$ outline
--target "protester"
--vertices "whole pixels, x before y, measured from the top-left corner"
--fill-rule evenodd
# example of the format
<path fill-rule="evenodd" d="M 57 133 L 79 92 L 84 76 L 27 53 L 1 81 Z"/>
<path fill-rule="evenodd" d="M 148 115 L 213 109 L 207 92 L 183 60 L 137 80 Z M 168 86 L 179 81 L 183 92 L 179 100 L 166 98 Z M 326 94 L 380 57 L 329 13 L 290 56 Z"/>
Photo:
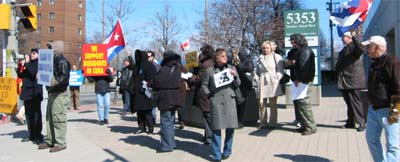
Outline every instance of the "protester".
<path fill-rule="evenodd" d="M 79 110 L 80 104 L 80 86 L 71 86 L 69 87 L 70 93 L 70 102 L 71 108 L 73 108 L 75 110 Z M 77 69 L 76 65 L 72 65 L 72 71 L 77 71 Z M 70 109 L 69 107 L 68 109 Z"/>
<path fill-rule="evenodd" d="M 276 45 L 273 41 L 265 41 L 262 45 L 262 49 L 263 53 L 262 54 L 257 62 L 255 79 L 257 80 L 258 84 L 259 92 L 259 96 L 257 96 L 259 99 L 259 117 L 260 123 L 259 128 L 268 128 L 272 129 L 276 127 L 277 123 L 277 118 L 278 114 L 277 109 L 277 97 L 283 95 L 280 83 L 279 82 L 283 75 L 283 64 L 281 55 L 275 53 Z M 267 106 L 269 106 L 271 115 L 268 123 L 268 113 Z"/>
<path fill-rule="evenodd" d="M 120 93 L 122 93 L 123 107 L 123 111 L 122 116 L 126 116 L 127 112 L 131 112 L 131 107 L 134 91 L 134 83 L 133 74 L 134 62 L 132 57 L 130 56 L 123 61 L 124 66 L 122 69 L 120 79 Z"/>
<path fill-rule="evenodd" d="M 306 88 L 307 92 L 306 96 L 303 98 L 297 98 L 293 100 L 295 108 L 298 110 L 300 123 L 301 127 L 297 131 L 305 135 L 310 135 L 317 132 L 316 125 L 311 107 L 310 98 L 311 87 L 315 74 L 315 55 L 311 48 L 308 47 L 307 39 L 303 35 L 299 34 L 292 34 L 290 37 L 290 41 L 294 49 L 290 60 L 289 60 L 284 63 L 288 66 L 292 66 L 290 68 L 291 79 L 293 83 L 291 89 L 294 90 L 295 88 L 304 87 Z"/>
<path fill-rule="evenodd" d="M 338 80 L 337 84 L 338 88 L 341 92 L 347 106 L 347 118 L 346 123 L 342 128 L 355 128 L 355 121 L 358 125 L 357 131 L 361 132 L 365 130 L 366 114 L 366 110 L 364 110 L 361 93 L 361 90 L 366 88 L 365 75 L 363 59 L 363 51 L 360 44 L 353 34 L 355 32 L 345 32 L 342 38 L 342 40 L 345 46 L 339 53 L 338 58 L 335 69 L 338 74 Z"/>
<path fill-rule="evenodd" d="M 202 83 L 201 89 L 204 95 L 210 99 L 210 115 L 211 123 L 210 127 L 212 130 L 212 144 L 213 160 L 218 161 L 229 158 L 231 156 L 232 152 L 234 129 L 238 127 L 237 113 L 234 88 L 238 88 L 240 85 L 240 81 L 235 67 L 227 63 L 227 54 L 225 50 L 221 48 L 216 50 L 213 59 L 215 62 L 214 66 L 212 66 L 206 69 L 206 74 Z M 223 152 L 221 152 L 221 130 L 225 128 L 225 140 Z M 220 86 L 216 84 L 216 78 L 218 83 L 227 83 Z M 218 73 L 221 75 L 219 79 L 214 75 Z M 233 79 L 229 79 L 229 75 L 232 75 Z"/>
<path fill-rule="evenodd" d="M 136 62 L 133 74 L 135 80 L 134 83 L 134 99 L 133 106 L 137 114 L 137 121 L 139 127 L 135 134 L 145 133 L 152 134 L 154 133 L 154 117 L 152 113 L 152 109 L 156 106 L 150 98 L 150 92 L 148 86 L 148 84 L 155 75 L 156 73 L 156 68 L 153 63 L 148 61 L 148 56 L 146 51 L 136 50 L 135 53 L 135 60 Z"/>
<path fill-rule="evenodd" d="M 155 60 L 155 55 L 154 51 L 147 51 L 148 61 L 152 63 L 152 64 L 155 68 L 156 72 L 157 73 L 161 67 L 158 63 L 156 59 Z M 156 124 L 157 114 L 157 107 L 153 107 L 152 110 L 153 119 L 153 123 Z"/>
<path fill-rule="evenodd" d="M 400 60 L 394 56 L 387 53 L 387 44 L 385 39 L 381 36 L 372 36 L 366 41 L 362 42 L 362 45 L 366 46 L 366 51 L 368 52 L 368 56 L 373 60 L 369 68 L 368 83 L 368 99 L 370 104 L 367 115 L 366 138 L 368 146 L 374 161 L 379 162 L 385 161 L 390 162 L 396 162 L 400 161 L 399 133 L 400 129 L 399 117 L 400 105 Z M 381 142 L 382 130 L 384 131 L 386 144 L 385 143 L 386 148 L 384 149 Z"/>
<path fill-rule="evenodd" d="M 45 143 L 39 144 L 39 149 L 46 149 L 51 147 L 50 152 L 57 152 L 66 149 L 66 141 L 67 121 L 66 106 L 68 102 L 68 97 L 67 90 L 69 82 L 69 76 L 70 64 L 67 60 L 63 55 L 64 48 L 63 41 L 55 41 L 51 44 L 47 46 L 54 49 L 54 54 L 53 77 L 51 81 L 51 86 L 46 87 L 48 94 L 48 99 L 46 117 L 47 134 L 45 139 Z"/>
<path fill-rule="evenodd" d="M 155 77 L 151 85 L 156 94 L 157 99 L 155 101 L 160 111 L 161 121 L 161 129 L 160 133 L 161 139 L 161 149 L 157 152 L 172 152 L 176 147 L 175 138 L 174 140 L 175 132 L 174 127 L 175 115 L 175 111 L 180 107 L 184 106 L 185 100 L 184 93 L 180 92 L 180 88 L 183 80 L 181 77 L 182 72 L 180 68 L 181 57 L 173 51 L 168 51 L 163 54 L 164 58 L 161 64 L 161 68 Z"/>
<path fill-rule="evenodd" d="M 113 80 L 113 75 L 112 68 L 110 67 L 105 70 L 106 76 L 100 76 L 88 77 L 89 82 L 95 82 L 95 92 L 96 96 L 97 110 L 99 119 L 99 123 L 100 125 L 109 124 L 109 120 L 110 102 L 110 84 Z"/>
<path fill-rule="evenodd" d="M 23 67 L 21 67 L 17 70 L 17 74 L 22 80 L 22 88 L 20 96 L 20 99 L 23 100 L 25 109 L 25 114 L 29 135 L 29 137 L 23 138 L 22 142 L 32 141 L 33 143 L 38 144 L 43 143 L 43 135 L 41 134 L 42 130 L 42 121 L 41 102 L 43 99 L 43 94 L 42 85 L 38 84 L 37 76 L 38 70 L 38 62 L 39 54 L 37 48 L 33 48 L 30 55 L 25 55 L 25 63 Z"/>
<path fill-rule="evenodd" d="M 233 66 L 234 65 L 238 73 L 240 80 L 241 80 L 240 91 L 245 101 L 241 103 L 237 103 L 237 108 L 238 120 L 239 128 L 243 127 L 245 122 L 244 120 L 244 116 L 246 105 L 247 96 L 252 89 L 252 82 L 249 78 L 248 76 L 250 76 L 254 69 L 254 66 L 252 58 L 245 50 L 245 49 L 242 48 L 238 50 L 234 50 L 232 59 L 231 61 Z"/>
<path fill-rule="evenodd" d="M 194 76 L 193 77 L 189 79 L 189 83 L 194 86 L 194 92 L 193 105 L 197 106 L 202 112 L 203 122 L 204 128 L 203 143 L 207 145 L 211 143 L 212 133 L 210 126 L 211 121 L 210 116 L 210 103 L 209 98 L 205 95 L 204 95 L 202 90 L 201 92 L 201 86 L 203 81 L 206 74 L 206 69 L 214 66 L 214 61 L 212 57 L 213 57 L 214 50 L 212 46 L 208 45 L 204 45 L 204 46 L 200 48 L 201 54 L 200 52 L 199 59 L 199 67 L 198 67 L 196 72 L 193 72 Z"/>

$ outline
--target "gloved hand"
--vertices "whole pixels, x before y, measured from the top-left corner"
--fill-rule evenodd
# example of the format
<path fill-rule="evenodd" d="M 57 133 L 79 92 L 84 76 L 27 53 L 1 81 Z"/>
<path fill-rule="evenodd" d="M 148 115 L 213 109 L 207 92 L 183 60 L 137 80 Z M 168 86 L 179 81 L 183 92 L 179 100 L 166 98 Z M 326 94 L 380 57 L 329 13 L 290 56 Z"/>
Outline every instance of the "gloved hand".
<path fill-rule="evenodd" d="M 398 95 L 395 95 L 391 96 L 391 103 L 389 109 L 389 113 L 388 120 L 389 124 L 397 123 L 399 121 L 400 115 L 400 96 Z"/>

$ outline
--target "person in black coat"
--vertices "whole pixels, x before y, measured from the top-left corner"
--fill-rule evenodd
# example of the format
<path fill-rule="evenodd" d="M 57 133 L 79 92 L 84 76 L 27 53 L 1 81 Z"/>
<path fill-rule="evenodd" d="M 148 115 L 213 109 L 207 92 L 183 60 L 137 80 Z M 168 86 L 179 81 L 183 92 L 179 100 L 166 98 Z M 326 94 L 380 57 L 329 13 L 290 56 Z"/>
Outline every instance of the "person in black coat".
<path fill-rule="evenodd" d="M 337 85 L 342 94 L 347 106 L 347 117 L 346 123 L 342 128 L 355 128 L 355 122 L 357 122 L 359 126 L 357 129 L 358 132 L 365 130 L 366 116 L 366 111 L 363 106 L 361 92 L 361 90 L 366 88 L 364 65 L 362 56 L 364 52 L 360 44 L 357 39 L 353 36 L 351 32 L 345 32 L 342 38 L 342 40 L 345 46 L 339 53 L 338 58 L 335 69 L 338 74 L 338 80 Z"/>
<path fill-rule="evenodd" d="M 169 152 L 173 151 L 176 146 L 174 138 L 175 134 L 174 128 L 175 114 L 176 109 L 184 106 L 185 100 L 185 92 L 181 93 L 180 89 L 183 80 L 181 77 L 182 72 L 180 66 L 181 57 L 173 51 L 168 51 L 164 53 L 164 58 L 161 64 L 161 68 L 152 82 L 152 87 L 158 94 L 159 99 L 156 102 L 158 107 L 160 111 L 161 121 L 161 129 L 160 133 L 161 137 L 161 147 L 159 152 Z"/>
<path fill-rule="evenodd" d="M 25 55 L 25 62 L 23 72 L 17 71 L 18 77 L 22 78 L 22 89 L 20 99 L 24 101 L 26 119 L 29 133 L 29 137 L 22 139 L 22 143 L 23 142 L 31 141 L 37 144 L 43 143 L 43 135 L 41 134 L 42 128 L 42 121 L 41 102 L 43 99 L 43 94 L 42 85 L 37 84 L 38 62 L 38 58 L 39 56 L 37 48 L 31 49 L 31 55 Z"/>
<path fill-rule="evenodd" d="M 146 95 L 147 92 L 149 92 L 144 86 L 148 86 L 147 84 L 152 80 L 156 73 L 156 68 L 152 62 L 148 61 L 148 56 L 146 51 L 136 50 L 135 53 L 135 59 L 136 63 L 133 71 L 134 85 L 133 105 L 134 110 L 131 111 L 137 111 L 137 120 L 139 128 L 136 134 L 147 132 L 149 134 L 153 134 L 154 128 L 154 117 L 152 113 L 152 109 L 154 108 L 154 103 L 150 98 L 149 94 Z M 147 126 L 147 131 L 145 130 Z"/>
<path fill-rule="evenodd" d="M 133 80 L 134 82 L 133 76 L 134 62 L 132 57 L 131 56 L 127 56 L 129 57 L 123 61 L 124 67 L 122 68 L 120 80 L 120 93 L 122 93 L 123 105 L 123 115 L 124 117 L 126 113 L 131 111 L 131 106 L 132 102 L 131 101 L 133 97 L 134 91 Z"/>
<path fill-rule="evenodd" d="M 252 88 L 252 84 L 251 80 L 247 77 L 246 73 L 251 73 L 254 69 L 254 64 L 252 58 L 245 50 L 245 49 L 242 48 L 237 51 L 234 50 L 232 59 L 230 62 L 235 66 L 241 81 L 240 90 L 244 99 L 247 97 Z M 244 124 L 244 115 L 246 103 L 246 99 L 245 101 L 237 105 L 237 109 L 238 119 L 239 128 L 242 128 Z"/>
<path fill-rule="evenodd" d="M 290 40 L 293 47 L 293 51 L 291 51 L 291 57 L 288 56 L 288 61 L 285 61 L 285 65 L 290 67 L 291 79 L 293 83 L 292 86 L 297 87 L 302 83 L 305 87 L 307 84 L 307 94 L 305 98 L 295 99 L 293 102 L 295 107 L 295 111 L 298 111 L 301 128 L 296 130 L 304 135 L 310 135 L 317 132 L 316 125 L 311 107 L 310 96 L 311 89 L 310 88 L 314 79 L 315 73 L 315 55 L 311 48 L 308 45 L 307 39 L 303 35 L 299 34 L 293 34 L 290 36 Z"/>

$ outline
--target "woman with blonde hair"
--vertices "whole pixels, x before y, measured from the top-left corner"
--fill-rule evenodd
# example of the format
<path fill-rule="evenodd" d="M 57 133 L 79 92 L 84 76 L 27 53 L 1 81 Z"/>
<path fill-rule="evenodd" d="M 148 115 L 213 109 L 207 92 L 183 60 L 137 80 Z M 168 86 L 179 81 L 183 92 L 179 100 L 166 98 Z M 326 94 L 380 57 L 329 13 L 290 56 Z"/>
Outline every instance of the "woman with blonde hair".
<path fill-rule="evenodd" d="M 273 41 L 265 41 L 262 45 L 262 54 L 256 64 L 256 69 L 255 74 L 256 74 L 254 78 L 258 84 L 259 91 L 258 95 L 259 103 L 259 117 L 260 123 L 259 128 L 275 128 L 277 123 L 277 97 L 283 95 L 283 92 L 280 86 L 279 82 L 283 75 L 283 62 L 282 57 L 274 52 L 277 46 Z M 271 113 L 269 121 L 268 123 L 268 115 L 267 108 L 269 105 Z"/>

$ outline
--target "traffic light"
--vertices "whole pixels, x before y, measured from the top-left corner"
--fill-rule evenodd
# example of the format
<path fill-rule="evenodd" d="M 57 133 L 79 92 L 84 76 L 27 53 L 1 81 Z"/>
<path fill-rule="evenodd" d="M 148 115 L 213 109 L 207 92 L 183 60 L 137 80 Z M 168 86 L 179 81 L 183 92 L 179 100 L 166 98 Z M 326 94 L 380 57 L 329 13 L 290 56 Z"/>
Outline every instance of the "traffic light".
<path fill-rule="evenodd" d="M 26 6 L 22 6 L 20 7 L 22 12 L 24 16 L 25 17 L 20 19 L 20 20 L 23 24 L 26 29 L 36 30 L 37 28 L 37 10 L 35 5 L 30 5 Z"/>
<path fill-rule="evenodd" d="M 10 4 L 0 4 L 0 29 L 8 29 L 6 30 L 10 29 L 10 20 L 11 12 L 11 8 Z"/>

